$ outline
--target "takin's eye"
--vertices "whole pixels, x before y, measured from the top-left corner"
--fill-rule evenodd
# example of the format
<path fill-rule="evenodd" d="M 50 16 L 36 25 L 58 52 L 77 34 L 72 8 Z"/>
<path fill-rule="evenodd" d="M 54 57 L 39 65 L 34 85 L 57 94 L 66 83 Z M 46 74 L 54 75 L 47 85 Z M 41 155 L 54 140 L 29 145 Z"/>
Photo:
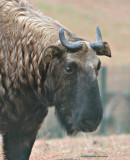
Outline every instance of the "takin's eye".
<path fill-rule="evenodd" d="M 68 63 L 70 64 L 66 64 L 64 68 L 65 75 L 66 74 L 72 74 L 76 71 L 77 67 L 78 66 L 74 63 Z"/>

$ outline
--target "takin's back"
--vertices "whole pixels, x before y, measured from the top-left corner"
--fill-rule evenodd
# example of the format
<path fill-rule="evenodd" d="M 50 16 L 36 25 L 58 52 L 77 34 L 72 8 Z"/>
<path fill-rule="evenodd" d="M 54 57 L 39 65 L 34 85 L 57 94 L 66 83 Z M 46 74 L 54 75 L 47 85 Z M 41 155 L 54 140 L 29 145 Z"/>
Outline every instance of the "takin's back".
<path fill-rule="evenodd" d="M 36 76 L 39 80 L 40 82 L 39 67 L 43 56 L 43 52 L 45 48 L 51 44 L 56 44 L 59 39 L 58 34 L 60 26 L 60 24 L 52 19 L 43 15 L 38 11 L 37 11 L 30 6 L 29 5 L 26 1 L 22 0 L 11 0 L 13 1 L 6 0 L 2 0 L 0 3 L 0 74 L 6 79 L 5 82 L 6 82 L 5 86 L 8 88 L 13 85 L 14 85 L 15 89 L 18 81 L 22 83 L 32 83 L 33 81 L 33 77 Z M 4 94 L 4 92 L 0 94 Z"/>

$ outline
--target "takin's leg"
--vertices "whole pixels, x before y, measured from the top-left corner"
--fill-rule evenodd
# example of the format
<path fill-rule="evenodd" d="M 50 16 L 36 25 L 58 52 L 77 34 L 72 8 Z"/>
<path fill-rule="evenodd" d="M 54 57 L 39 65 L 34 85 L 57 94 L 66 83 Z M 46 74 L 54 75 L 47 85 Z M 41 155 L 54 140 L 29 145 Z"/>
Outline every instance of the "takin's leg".
<path fill-rule="evenodd" d="M 32 112 L 28 113 L 24 118 L 25 122 L 24 120 L 22 124 L 21 122 L 14 125 L 11 125 L 8 130 L 8 132 L 4 133 L 3 136 L 3 146 L 5 158 L 5 160 L 29 160 L 29 158 L 34 142 L 35 141 L 38 130 L 44 118 L 46 117 L 48 110 L 43 107 L 41 109 L 37 107 L 37 109 Z M 11 127 L 12 126 L 14 127 Z"/>
<path fill-rule="evenodd" d="M 36 137 L 36 133 L 33 133 L 34 131 L 30 133 L 8 133 L 3 136 L 3 146 L 4 144 L 3 149 L 4 147 L 5 160 L 29 160 L 29 158 L 32 148 L 33 145 Z"/>

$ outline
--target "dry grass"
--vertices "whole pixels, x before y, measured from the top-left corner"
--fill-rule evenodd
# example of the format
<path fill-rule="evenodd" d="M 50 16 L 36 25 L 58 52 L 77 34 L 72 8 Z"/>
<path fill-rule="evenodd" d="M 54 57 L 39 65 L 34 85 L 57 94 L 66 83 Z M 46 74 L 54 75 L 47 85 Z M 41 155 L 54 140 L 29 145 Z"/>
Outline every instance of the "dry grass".
<path fill-rule="evenodd" d="M 70 138 L 61 139 L 47 140 L 37 140 L 34 146 L 30 160 L 57 160 L 64 159 L 80 160 L 90 159 L 105 160 L 129 160 L 130 158 L 130 135 L 122 135 L 118 136 L 114 135 L 115 136 L 103 137 L 98 137 Z M 105 156 L 103 157 L 97 157 L 99 156 Z"/>
<path fill-rule="evenodd" d="M 57 139 L 49 140 L 37 140 L 34 145 L 30 159 L 31 160 L 129 160 L 130 158 L 130 135 L 114 135 L 112 136 L 106 136 L 108 137 L 103 136 L 101 137 L 97 136 L 92 137 L 72 138 Z M 3 158 L 2 149 L 0 149 L 0 160 L 4 159 Z M 2 148 L 2 143 L 1 146 Z"/>

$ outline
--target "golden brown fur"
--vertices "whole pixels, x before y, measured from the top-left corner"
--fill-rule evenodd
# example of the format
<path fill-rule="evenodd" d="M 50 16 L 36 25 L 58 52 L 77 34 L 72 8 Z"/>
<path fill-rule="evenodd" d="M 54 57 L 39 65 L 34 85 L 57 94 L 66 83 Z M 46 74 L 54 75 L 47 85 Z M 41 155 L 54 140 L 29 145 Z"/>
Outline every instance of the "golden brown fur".
<path fill-rule="evenodd" d="M 6 79 L 5 81 L 6 83 L 6 87 L 8 88 L 12 85 L 16 88 L 18 87 L 19 83 L 28 83 L 32 86 L 34 79 L 35 76 L 37 80 L 38 90 L 40 92 L 40 88 L 41 78 L 39 72 L 39 66 L 41 62 L 43 56 L 43 52 L 45 48 L 51 44 L 55 44 L 58 40 L 58 35 L 59 27 L 52 19 L 42 15 L 41 13 L 31 8 L 26 1 L 20 0 L 21 1 L 13 0 L 11 1 L 5 0 L 1 2 L 0 3 L 0 41 L 1 45 L 0 50 L 0 55 L 1 67 L 0 69 L 1 73 L 6 71 L 5 75 Z M 4 88 L 2 88 L 1 93 L 3 95 L 5 91 L 4 92 Z"/>

